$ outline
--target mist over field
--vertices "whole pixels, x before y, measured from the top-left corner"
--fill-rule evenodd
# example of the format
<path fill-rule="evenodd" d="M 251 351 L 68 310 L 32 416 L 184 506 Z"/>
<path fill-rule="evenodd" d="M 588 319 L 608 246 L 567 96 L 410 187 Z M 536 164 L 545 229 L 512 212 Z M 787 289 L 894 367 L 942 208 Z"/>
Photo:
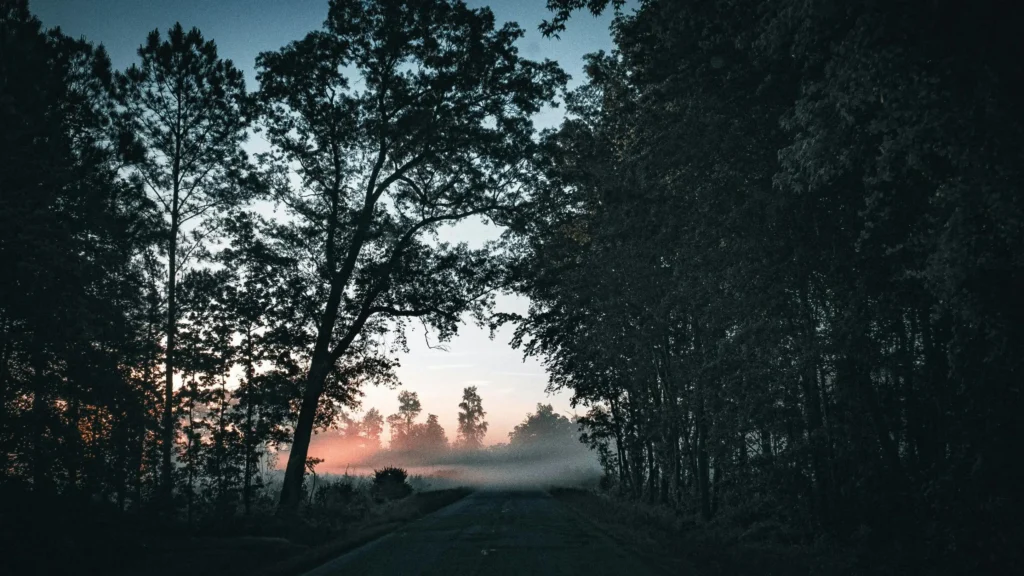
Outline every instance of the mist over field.
<path fill-rule="evenodd" d="M 482 450 L 454 450 L 440 454 L 426 454 L 383 450 L 368 456 L 357 463 L 336 464 L 322 467 L 326 476 L 370 476 L 375 469 L 391 466 L 403 467 L 418 483 L 413 485 L 421 489 L 441 489 L 454 487 L 495 488 L 545 488 L 553 486 L 591 486 L 596 484 L 602 473 L 596 455 L 581 445 L 577 448 L 563 446 L 530 448 L 518 450 L 502 445 Z"/>
<path fill-rule="evenodd" d="M 578 441 L 574 426 L 560 418 L 561 430 L 551 437 L 533 437 L 528 441 L 518 440 L 516 444 L 502 444 L 472 448 L 454 446 L 435 449 L 394 449 L 373 447 L 362 437 L 347 437 L 337 431 L 316 435 L 310 445 L 310 457 L 321 460 L 314 468 L 323 479 L 343 476 L 362 477 L 372 476 L 374 470 L 389 466 L 400 467 L 419 480 L 418 489 L 439 489 L 459 486 L 481 488 L 543 488 L 553 486 L 595 486 L 602 473 L 597 454 Z M 286 458 L 282 453 L 276 463 L 273 477 L 279 480 Z"/>

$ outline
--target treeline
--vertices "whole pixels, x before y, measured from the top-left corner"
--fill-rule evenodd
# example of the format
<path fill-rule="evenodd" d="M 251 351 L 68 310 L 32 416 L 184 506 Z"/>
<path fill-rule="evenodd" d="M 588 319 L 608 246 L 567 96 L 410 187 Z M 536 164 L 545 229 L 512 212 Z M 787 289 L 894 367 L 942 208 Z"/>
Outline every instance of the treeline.
<path fill-rule="evenodd" d="M 826 536 L 858 544 L 914 573 L 1001 571 L 1020 560 L 1022 380 L 1024 265 L 1024 138 L 1021 9 L 1007 2 L 644 1 L 634 13 L 616 18 L 614 53 L 589 56 L 586 83 L 568 96 L 569 118 L 545 139 L 548 161 L 530 216 L 519 222 L 510 245 L 520 256 L 511 281 L 533 301 L 529 315 L 518 319 L 517 343 L 545 360 L 553 388 L 573 390 L 575 402 L 588 407 L 586 440 L 600 451 L 612 485 L 622 494 L 744 528 L 778 526 L 809 541 Z M 547 33 L 558 33 L 576 9 L 606 10 L 607 1 L 557 0 Z"/>
<path fill-rule="evenodd" d="M 518 209 L 538 148 L 530 118 L 553 98 L 566 77 L 554 63 L 524 60 L 514 46 L 523 31 L 513 24 L 497 25 L 491 12 L 451 0 L 429 2 L 332 0 L 322 28 L 256 59 L 258 91 L 248 90 L 242 74 L 199 30 L 174 23 L 166 33 L 139 31 L 138 60 L 125 70 L 114 70 L 103 48 L 42 27 L 24 0 L 0 2 L 0 440 L 0 483 L 8 494 L 71 495 L 165 518 L 192 517 L 197 506 L 225 518 L 279 496 L 261 489 L 270 456 L 287 446 L 289 458 L 277 509 L 291 515 L 301 502 L 311 434 L 341 422 L 344 411 L 357 405 L 363 384 L 395 384 L 396 353 L 405 349 L 405 323 L 419 320 L 443 341 L 455 333 L 465 313 L 486 315 L 503 261 L 493 245 L 477 248 L 437 240 L 437 229 L 474 216 L 500 222 Z M 245 141 L 254 130 L 270 145 L 264 154 L 246 154 Z"/>
<path fill-rule="evenodd" d="M 340 443 L 343 447 L 339 460 L 331 462 L 335 466 L 378 464 L 426 465 L 465 462 L 490 462 L 510 454 L 543 456 L 550 452 L 579 452 L 588 450 L 578 441 L 579 422 L 556 412 L 551 404 L 540 404 L 508 433 L 508 442 L 485 447 L 483 441 L 489 426 L 477 386 L 465 387 L 457 415 L 458 425 L 456 436 L 450 440 L 437 415 L 428 413 L 424 422 L 416 422 L 423 410 L 417 392 L 400 391 L 398 395 L 399 406 L 397 412 L 388 416 L 389 440 L 385 446 L 381 438 L 385 420 L 376 408 L 369 409 L 359 419 L 343 413 L 337 432 L 327 436 L 322 440 L 328 444 Z M 314 465 L 326 461 L 316 457 Z"/>
<path fill-rule="evenodd" d="M 462 399 L 459 404 L 457 436 L 450 441 L 436 414 L 428 414 L 425 422 L 415 422 L 422 412 L 422 406 L 417 393 L 403 390 L 398 393 L 399 410 L 385 419 L 376 408 L 369 409 L 358 419 L 345 414 L 341 415 L 338 435 L 326 441 L 339 440 L 347 447 L 343 462 L 360 464 L 383 449 L 381 438 L 386 420 L 390 434 L 387 450 L 391 452 L 408 452 L 420 454 L 429 459 L 449 449 L 480 449 L 489 424 L 484 419 L 486 415 L 476 386 L 464 387 Z"/>

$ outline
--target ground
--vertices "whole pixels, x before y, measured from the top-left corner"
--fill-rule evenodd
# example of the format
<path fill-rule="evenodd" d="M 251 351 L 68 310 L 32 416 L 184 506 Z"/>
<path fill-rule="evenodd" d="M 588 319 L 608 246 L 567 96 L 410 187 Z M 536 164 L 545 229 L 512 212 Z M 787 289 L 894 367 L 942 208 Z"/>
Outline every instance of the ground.
<path fill-rule="evenodd" d="M 442 575 L 567 574 L 644 576 L 669 572 L 656 559 L 642 556 L 621 545 L 584 517 L 543 491 L 509 491 L 481 490 L 449 506 L 307 572 L 306 576 L 326 576 L 346 574 L 405 575 Z"/>

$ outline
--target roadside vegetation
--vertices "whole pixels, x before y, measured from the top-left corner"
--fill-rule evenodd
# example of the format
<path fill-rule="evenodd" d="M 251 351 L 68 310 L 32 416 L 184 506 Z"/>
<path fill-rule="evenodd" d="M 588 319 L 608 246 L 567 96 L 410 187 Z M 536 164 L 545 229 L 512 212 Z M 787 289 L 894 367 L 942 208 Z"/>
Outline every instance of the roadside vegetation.
<path fill-rule="evenodd" d="M 271 485 L 256 497 L 250 516 L 222 517 L 213 502 L 206 502 L 189 523 L 183 519 L 163 520 L 153 515 L 124 515 L 109 503 L 65 495 L 41 500 L 28 490 L 16 498 L 5 498 L 0 506 L 6 567 L 18 574 L 58 573 L 72 565 L 79 574 L 111 574 L 282 575 L 299 573 L 464 497 L 470 491 L 460 488 L 414 490 L 402 469 L 391 468 L 375 476 L 331 476 L 320 478 L 315 487 L 308 480 L 298 516 L 283 518 L 275 514 L 277 486 Z M 426 487 L 430 479 L 411 477 L 412 483 Z"/>
<path fill-rule="evenodd" d="M 545 176 L 535 188 L 533 209 L 513 228 L 511 282 L 532 300 L 529 314 L 505 317 L 518 328 L 516 344 L 545 362 L 552 389 L 568 390 L 582 411 L 585 439 L 604 459 L 607 492 L 693 526 L 684 541 L 759 539 L 783 551 L 789 542 L 828 554 L 830 544 L 857 551 L 856 573 L 996 574 L 1021 572 L 1024 467 L 1018 466 L 1023 419 L 1024 331 L 1024 163 L 1024 76 L 1017 54 L 1024 52 L 1018 2 L 733 0 L 696 1 L 644 0 L 615 20 L 615 50 L 589 56 L 584 83 L 567 95 L 567 119 L 545 138 Z M 619 0 L 552 0 L 556 12 L 545 28 L 552 34 L 576 25 L 574 11 L 623 8 Z"/>
<path fill-rule="evenodd" d="M 556 61 L 526 58 L 523 29 L 458 0 L 328 0 L 322 25 L 256 57 L 254 86 L 201 30 L 177 23 L 138 32 L 137 59 L 116 70 L 101 43 L 43 28 L 26 0 L 2 0 L 0 21 L 0 541 L 14 551 L 0 559 L 32 573 L 74 565 L 78 572 L 234 573 L 331 553 L 458 498 L 463 490 L 428 490 L 471 482 L 514 485 L 591 482 L 595 493 L 560 493 L 563 501 L 607 524 L 620 516 L 623 538 L 648 539 L 711 572 L 996 574 L 1020 572 L 1024 561 L 1024 468 L 1018 464 L 1024 430 L 1024 68 L 1024 9 L 1008 0 L 549 0 L 545 35 L 562 33 L 580 11 L 616 10 L 613 51 L 590 54 L 574 88 Z M 516 328 L 511 344 L 544 362 L 551 391 L 569 391 L 582 416 L 571 419 L 542 404 L 510 433 L 508 445 L 485 447 L 486 411 L 476 388 L 465 388 L 454 432 L 404 389 L 395 415 L 360 406 L 365 386 L 400 387 L 396 373 L 409 323 L 418 322 L 433 341 L 450 341 L 464 321 Z M 332 477 L 312 447 L 317 432 L 334 431 L 376 477 Z M 475 219 L 502 231 L 499 239 L 478 246 L 441 240 L 444 229 Z M 495 313 L 498 291 L 529 298 L 527 314 Z M 533 120 L 560 104 L 566 113 L 558 128 L 538 132 Z M 254 133 L 266 144 L 257 155 L 245 143 Z M 417 478 L 419 465 L 438 477 Z"/>

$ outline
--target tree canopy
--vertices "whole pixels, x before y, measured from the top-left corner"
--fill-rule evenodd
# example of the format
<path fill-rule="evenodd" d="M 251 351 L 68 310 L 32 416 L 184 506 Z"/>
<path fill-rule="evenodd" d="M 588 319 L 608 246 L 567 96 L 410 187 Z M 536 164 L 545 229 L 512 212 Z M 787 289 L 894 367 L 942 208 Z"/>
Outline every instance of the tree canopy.
<path fill-rule="evenodd" d="M 1019 11 L 994 1 L 968 5 L 954 2 L 676 2 L 648 0 L 615 21 L 616 50 L 588 57 L 587 82 L 567 96 L 568 119 L 545 140 L 547 169 L 509 247 L 519 255 L 508 280 L 532 300 L 530 314 L 517 318 L 516 344 L 545 360 L 552 389 L 570 389 L 577 404 L 588 407 L 585 440 L 600 451 L 613 481 L 623 494 L 711 518 L 740 514 L 750 522 L 768 518 L 813 533 L 849 538 L 870 532 L 864 546 L 921 570 L 998 571 L 1020 557 L 1000 535 L 1020 509 L 1011 439 L 1020 435 L 1021 309 L 1015 295 L 1022 290 L 1021 113 Z M 573 10 L 600 11 L 617 2 L 553 0 L 549 34 L 570 26 Z"/>

